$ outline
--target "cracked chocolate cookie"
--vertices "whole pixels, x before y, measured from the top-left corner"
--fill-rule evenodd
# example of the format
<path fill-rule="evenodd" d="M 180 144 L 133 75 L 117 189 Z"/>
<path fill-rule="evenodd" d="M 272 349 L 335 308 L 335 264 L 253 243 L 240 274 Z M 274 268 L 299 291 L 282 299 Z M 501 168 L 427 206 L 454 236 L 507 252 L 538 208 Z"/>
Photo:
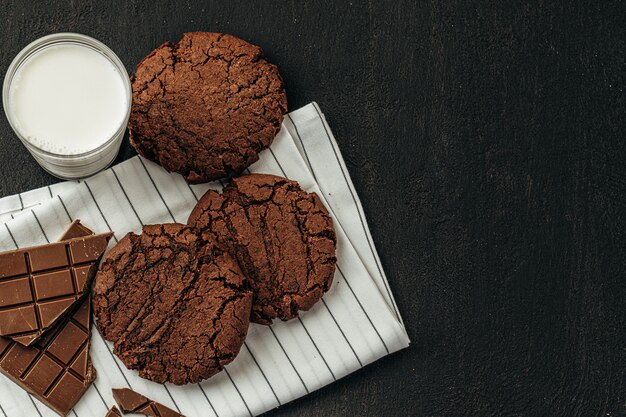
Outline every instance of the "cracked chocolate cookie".
<path fill-rule="evenodd" d="M 258 153 L 269 146 L 280 129 L 284 114 L 287 110 L 287 102 L 282 80 L 277 68 L 266 60 L 260 48 L 233 36 L 219 33 L 187 32 L 177 44 L 166 42 L 141 61 L 132 80 L 133 103 L 129 122 L 130 142 L 140 155 L 156 162 L 169 171 L 181 173 L 190 183 L 200 183 L 239 173 L 258 159 Z"/>
<path fill-rule="evenodd" d="M 317 195 L 303 191 L 297 182 L 271 175 L 254 174 L 235 178 L 222 194 L 209 190 L 200 200 L 189 217 L 189 225 L 195 228 L 204 241 L 222 241 L 236 259 L 248 279 L 254 294 L 251 321 L 262 324 L 270 324 L 275 317 L 286 321 L 297 316 L 299 310 L 309 310 L 331 286 L 335 268 L 336 238 L 331 217 Z"/>
<path fill-rule="evenodd" d="M 199 246 L 199 239 L 187 226 L 178 224 L 144 226 L 141 236 L 130 232 L 108 253 L 96 277 L 93 300 L 93 308 L 99 330 L 104 338 L 114 343 L 114 352 L 128 368 L 138 370 L 140 376 L 159 383 L 168 382 L 176 384 L 195 383 L 214 375 L 234 359 L 243 343 L 248 329 L 252 295 L 245 287 L 244 277 L 235 260 L 217 245 L 204 241 Z"/>

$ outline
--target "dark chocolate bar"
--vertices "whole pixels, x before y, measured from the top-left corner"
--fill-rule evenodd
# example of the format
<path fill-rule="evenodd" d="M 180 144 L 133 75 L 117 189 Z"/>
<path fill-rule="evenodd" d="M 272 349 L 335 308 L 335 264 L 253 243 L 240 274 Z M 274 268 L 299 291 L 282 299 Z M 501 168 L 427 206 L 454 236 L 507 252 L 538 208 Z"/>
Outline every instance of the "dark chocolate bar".
<path fill-rule="evenodd" d="M 95 379 L 96 373 L 89 357 L 89 345 L 91 325 L 91 306 L 90 297 L 86 297 L 71 316 L 67 316 L 54 326 L 39 340 L 28 348 L 10 339 L 0 337 L 0 371 L 16 383 L 62 416 L 66 416 Z M 94 234 L 93 232 L 78 222 L 74 222 L 60 239 L 65 239 Z"/>
<path fill-rule="evenodd" d="M 35 247 L 0 253 L 0 336 L 9 337 L 26 346 L 31 345 L 66 313 L 70 313 L 72 306 L 88 292 L 89 284 L 97 269 L 97 262 L 106 249 L 112 233 L 74 237 L 68 240 Z M 78 223 L 67 232 L 76 233 L 84 233 L 83 226 Z"/>
<path fill-rule="evenodd" d="M 113 397 L 123 413 L 138 413 L 153 417 L 184 417 L 183 415 L 132 390 L 127 388 L 120 389 L 113 389 Z"/>

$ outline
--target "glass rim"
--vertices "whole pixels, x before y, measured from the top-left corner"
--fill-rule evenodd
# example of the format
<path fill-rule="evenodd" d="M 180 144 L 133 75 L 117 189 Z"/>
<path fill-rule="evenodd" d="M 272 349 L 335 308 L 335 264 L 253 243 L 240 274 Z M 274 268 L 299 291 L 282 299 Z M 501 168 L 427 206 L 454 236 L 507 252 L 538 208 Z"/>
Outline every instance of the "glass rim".
<path fill-rule="evenodd" d="M 3 108 L 7 119 L 12 129 L 25 146 L 45 156 L 60 159 L 79 159 L 95 155 L 110 146 L 125 132 L 130 115 L 132 104 L 132 89 L 127 69 L 117 55 L 106 45 L 98 40 L 83 34 L 71 32 L 60 32 L 41 37 L 31 42 L 20 51 L 11 62 L 4 77 L 2 93 Z M 125 116 L 113 135 L 102 144 L 91 150 L 76 154 L 65 154 L 52 152 L 42 149 L 26 139 L 14 121 L 9 111 L 11 107 L 10 96 L 10 88 L 17 70 L 30 58 L 45 48 L 57 44 L 72 44 L 90 48 L 103 55 L 119 72 L 126 91 L 127 107 Z"/>

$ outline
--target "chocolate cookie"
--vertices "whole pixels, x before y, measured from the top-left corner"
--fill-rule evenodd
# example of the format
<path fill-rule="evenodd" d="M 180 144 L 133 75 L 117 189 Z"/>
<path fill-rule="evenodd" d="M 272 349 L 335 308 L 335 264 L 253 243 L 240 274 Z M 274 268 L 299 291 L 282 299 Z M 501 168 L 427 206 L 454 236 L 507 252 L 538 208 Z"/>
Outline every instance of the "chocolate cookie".
<path fill-rule="evenodd" d="M 159 383 L 168 382 L 179 384 L 198 382 L 217 373 L 237 355 L 247 333 L 252 297 L 250 291 L 244 288 L 244 278 L 236 262 L 216 245 L 204 241 L 200 247 L 198 237 L 187 227 L 179 224 L 145 226 L 141 235 L 129 233 L 108 253 L 96 277 L 93 305 L 98 327 L 104 337 L 114 343 L 114 351 L 128 368 L 138 370 L 140 376 Z"/>
<path fill-rule="evenodd" d="M 226 187 L 222 194 L 209 190 L 197 204 L 190 216 L 188 223 L 195 228 L 203 239 L 210 242 L 216 239 L 224 243 L 237 259 L 254 292 L 251 321 L 269 325 L 275 317 L 286 320 L 296 317 L 299 310 L 309 310 L 330 287 L 334 275 L 336 239 L 332 220 L 317 194 L 304 192 L 297 182 L 271 175 L 255 174 L 233 179 L 232 184 Z"/>
<path fill-rule="evenodd" d="M 166 42 L 141 61 L 132 80 L 133 102 L 129 124 L 131 143 L 139 154 L 158 163 L 169 171 L 181 173 L 191 183 L 200 183 L 239 173 L 258 159 L 258 153 L 269 146 L 280 129 L 284 114 L 287 110 L 287 102 L 282 80 L 277 68 L 266 60 L 260 48 L 233 36 L 217 33 L 187 32 L 177 44 Z"/>

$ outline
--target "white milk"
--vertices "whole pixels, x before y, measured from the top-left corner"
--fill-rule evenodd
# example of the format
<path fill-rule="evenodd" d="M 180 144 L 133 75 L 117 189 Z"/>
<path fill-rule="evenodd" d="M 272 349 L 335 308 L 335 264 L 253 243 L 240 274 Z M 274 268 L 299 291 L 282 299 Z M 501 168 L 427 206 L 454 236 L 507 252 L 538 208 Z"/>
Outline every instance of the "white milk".
<path fill-rule="evenodd" d="M 86 46 L 71 44 L 59 44 L 42 49 L 26 60 L 16 72 L 10 86 L 10 111 L 16 128 L 26 140 L 41 150 L 61 155 L 75 155 L 94 150 L 112 138 L 124 122 L 129 105 L 123 76 L 108 59 L 98 52 Z"/>

